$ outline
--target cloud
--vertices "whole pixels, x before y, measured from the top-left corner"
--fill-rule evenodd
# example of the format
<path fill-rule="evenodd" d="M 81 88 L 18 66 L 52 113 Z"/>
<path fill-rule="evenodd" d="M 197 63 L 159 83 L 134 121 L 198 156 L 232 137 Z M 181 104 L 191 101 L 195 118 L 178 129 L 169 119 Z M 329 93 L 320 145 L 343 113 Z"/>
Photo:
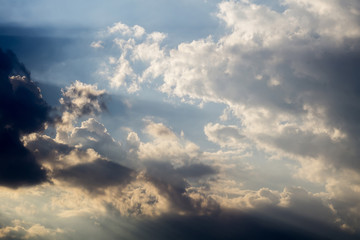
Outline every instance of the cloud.
<path fill-rule="evenodd" d="M 26 149 L 21 141 L 21 136 L 31 133 L 40 131 L 44 129 L 46 123 L 52 122 L 50 115 L 50 107 L 42 98 L 40 90 L 30 79 L 30 74 L 23 64 L 19 62 L 14 53 L 10 51 L 4 52 L 0 49 L 0 57 L 1 61 L 0 70 L 0 155 L 1 162 L 0 173 L 0 184 L 9 187 L 16 188 L 22 186 L 39 184 L 47 180 L 46 172 L 36 160 L 33 154 L 27 149 Z"/>
<path fill-rule="evenodd" d="M 166 64 L 162 71 L 155 74 L 162 76 L 163 82 L 160 88 L 163 92 L 180 97 L 227 103 L 241 121 L 243 137 L 253 140 L 260 146 L 272 145 L 275 149 L 303 156 L 313 152 L 312 156 L 321 156 L 336 167 L 357 167 L 359 153 L 356 147 L 357 141 L 354 135 L 358 135 L 358 128 L 352 123 L 357 121 L 358 114 L 348 114 L 358 112 L 358 105 L 354 104 L 359 97 L 357 83 L 358 70 L 355 66 L 358 61 L 359 47 L 356 41 L 360 36 L 358 29 L 358 16 L 350 10 L 360 7 L 353 0 L 350 6 L 344 6 L 338 1 L 334 1 L 330 4 L 323 1 L 319 4 L 306 4 L 295 1 L 285 1 L 285 12 L 276 12 L 265 6 L 240 2 L 220 2 L 218 16 L 226 24 L 228 32 L 217 41 L 210 38 L 180 44 L 177 49 L 171 49 L 162 62 L 158 60 L 158 64 Z M 332 16 L 324 13 L 337 8 L 342 9 Z M 303 15 L 303 21 L 299 21 L 298 15 Z M 296 149 L 286 145 L 293 144 Z"/>
<path fill-rule="evenodd" d="M 63 91 L 63 98 L 60 99 L 60 103 L 64 106 L 65 110 L 73 114 L 77 117 L 80 117 L 86 115 L 93 115 L 101 112 L 102 111 L 106 110 L 106 106 L 104 100 L 105 94 L 105 90 L 98 90 L 95 85 L 87 84 L 83 83 L 79 81 L 75 81 L 75 82 L 64 90 Z"/>
<path fill-rule="evenodd" d="M 116 185 L 117 186 L 126 185 L 130 182 L 133 177 L 133 171 L 116 163 L 110 161 L 98 159 L 90 163 L 84 163 L 75 165 L 68 168 L 62 169 L 55 172 L 55 177 L 71 184 L 77 186 L 84 188 L 90 192 L 95 194 L 103 191 L 103 189 L 107 187 Z"/>
<path fill-rule="evenodd" d="M 293 179 L 300 177 L 305 180 L 324 186 L 335 202 L 343 200 L 348 204 L 333 206 L 340 216 L 350 214 L 354 220 L 358 218 L 352 209 L 358 209 L 346 196 L 357 196 L 359 161 L 359 108 L 360 97 L 358 80 L 360 72 L 358 66 L 360 53 L 359 42 L 360 3 L 354 0 L 344 3 L 338 0 L 328 1 L 288 0 L 281 2 L 281 8 L 272 9 L 264 4 L 258 4 L 251 1 L 223 1 L 218 4 L 218 11 L 216 15 L 224 27 L 223 34 L 181 43 L 176 47 L 170 48 L 162 43 L 163 37 L 152 46 L 146 39 L 152 34 L 146 32 L 142 39 L 137 39 L 131 31 L 125 36 L 116 36 L 115 43 L 121 52 L 122 62 L 113 61 L 114 66 L 121 67 L 125 61 L 128 68 L 135 69 L 128 80 L 137 86 L 133 89 L 131 84 L 119 84 L 134 92 L 149 82 L 157 85 L 160 91 L 190 104 L 198 101 L 222 103 L 227 105 L 228 119 L 223 117 L 222 121 L 232 120 L 232 124 L 214 122 L 205 126 L 204 130 L 209 140 L 231 150 L 226 152 L 240 152 L 249 145 L 255 154 L 260 153 L 269 156 L 263 158 L 295 160 L 292 164 L 294 170 Z M 159 149 L 175 149 L 168 146 L 172 140 L 140 145 L 139 149 L 153 150 L 154 154 L 167 152 Z M 347 195 L 339 191 L 346 183 L 334 180 L 349 171 L 353 172 L 347 177 Z M 150 48 L 154 54 L 146 54 Z M 351 224 L 355 229 L 357 220 Z M 143 55 L 137 53 L 140 48 Z"/>
<path fill-rule="evenodd" d="M 230 125 L 226 126 L 218 123 L 215 124 L 209 123 L 204 127 L 204 131 L 209 140 L 213 142 L 218 144 L 223 147 L 240 148 L 241 148 L 241 145 L 246 145 L 244 141 L 245 137 L 242 133 L 241 129 L 240 129 L 235 125 Z"/>
<path fill-rule="evenodd" d="M 103 48 L 103 44 L 102 46 L 103 42 L 101 41 L 95 41 L 97 42 L 93 42 L 89 45 L 92 47 L 95 48 Z"/>
<path fill-rule="evenodd" d="M 313 142 L 310 152 L 338 168 L 344 167 L 348 168 L 359 167 L 356 160 L 360 155 L 356 148 L 358 144 L 357 137 L 359 130 L 357 124 L 358 114 L 349 114 L 359 112 L 357 101 L 359 97 L 357 79 L 359 74 L 356 64 L 359 60 L 359 47 L 357 43 L 360 36 L 358 10 L 360 6 L 355 0 L 345 5 L 339 1 L 312 3 L 308 1 L 289 0 L 283 3 L 284 11 L 275 11 L 266 6 L 242 1 L 224 1 L 219 4 L 217 16 L 225 25 L 225 33 L 217 39 L 212 36 L 186 43 L 180 43 L 176 48 L 170 49 L 161 45 L 162 37 L 155 41 L 153 46 L 146 40 L 137 40 L 130 27 L 120 23 L 122 35 L 114 40 L 121 51 L 121 62 L 113 62 L 119 69 L 124 66 L 133 69 L 141 63 L 146 65 L 136 73 L 132 71 L 130 81 L 138 87 L 133 88 L 131 84 L 125 86 L 132 91 L 138 89 L 145 80 L 156 82 L 160 79 L 160 90 L 190 103 L 194 100 L 219 102 L 227 104 L 237 118 L 241 121 L 242 135 L 265 149 L 270 146 L 278 150 L 306 157 L 308 148 L 306 143 Z M 295 137 L 300 143 L 297 149 L 279 143 L 295 143 Z M 146 33 L 146 39 L 158 33 Z M 329 149 L 336 149 L 337 154 L 329 153 Z M 146 54 L 148 49 L 153 49 L 151 54 Z M 326 14 L 338 10 L 335 14 Z"/>
<path fill-rule="evenodd" d="M 199 146 L 192 142 L 181 137 L 179 137 L 170 129 L 162 123 L 156 123 L 149 119 L 145 119 L 146 126 L 143 131 L 150 137 L 150 141 L 138 143 L 137 155 L 140 160 L 145 161 L 162 161 L 166 162 L 169 161 L 175 166 L 182 166 L 195 161 L 200 157 L 201 153 Z"/>
<path fill-rule="evenodd" d="M 136 132 L 130 132 L 125 147 L 113 138 L 103 124 L 92 118 L 83 121 L 79 127 L 72 126 L 80 117 L 84 117 L 81 107 L 85 101 L 88 109 L 93 109 L 92 102 L 87 100 L 86 94 L 78 94 L 71 90 L 72 94 L 63 91 L 63 95 L 74 96 L 68 104 L 64 104 L 64 114 L 70 114 L 70 123 L 64 127 L 64 121 L 58 124 L 56 139 L 48 136 L 39 134 L 31 134 L 23 138 L 25 144 L 38 158 L 42 165 L 48 169 L 51 177 L 56 186 L 62 185 L 70 189 L 74 187 L 87 193 L 89 198 L 99 201 L 99 205 L 108 206 L 123 215 L 140 216 L 146 215 L 155 216 L 170 212 L 179 213 L 203 213 L 215 211 L 218 207 L 215 201 L 193 190 L 188 193 L 186 189 L 190 186 L 186 179 L 196 181 L 204 177 L 216 174 L 218 170 L 203 163 L 187 154 L 188 149 L 198 149 L 194 144 L 178 137 L 174 132 L 163 124 L 145 120 L 147 124 L 143 131 L 156 143 L 149 143 L 148 147 L 157 146 L 163 152 L 148 159 L 139 159 L 141 146 L 147 143 L 141 142 Z M 61 213 L 62 216 L 69 216 L 86 213 L 89 209 L 75 211 L 71 210 Z M 100 111 L 98 103 L 95 99 L 94 104 L 96 109 L 89 113 L 93 116 Z M 66 141 L 58 138 L 60 131 L 67 133 Z M 162 146 L 167 141 L 172 142 L 167 148 Z M 97 90 L 99 97 L 104 92 Z M 79 103 L 74 107 L 72 102 Z M 176 161 L 181 161 L 178 167 Z M 167 158 L 177 156 L 176 159 Z M 134 170 L 127 167 L 132 166 Z"/>
<path fill-rule="evenodd" d="M 353 0 L 345 4 L 336 0 L 328 1 L 288 0 L 282 2 L 284 10 L 274 10 L 266 6 L 247 1 L 224 1 L 219 4 L 217 16 L 225 28 L 223 34 L 183 43 L 174 48 L 164 45 L 166 34 L 157 32 L 147 33 L 144 28 L 117 23 L 107 29 L 105 39 L 93 42 L 93 47 L 107 49 L 110 41 L 113 56 L 109 57 L 103 71 L 112 88 L 124 87 L 130 93 L 139 91 L 141 87 L 156 87 L 162 92 L 189 104 L 213 102 L 226 105 L 226 109 L 218 124 L 213 120 L 202 128 L 212 147 L 216 143 L 222 149 L 201 151 L 200 144 L 188 140 L 164 124 L 145 117 L 143 135 L 130 128 L 125 144 L 119 142 L 95 116 L 105 110 L 106 92 L 93 85 L 77 81 L 63 90 L 62 107 L 62 120 L 56 127 L 57 134 L 55 138 L 39 134 L 37 129 L 25 132 L 18 129 L 14 146 L 26 148 L 31 156 L 35 156 L 39 167 L 46 168 L 53 183 L 52 207 L 49 203 L 42 210 L 61 208 L 55 211 L 58 216 L 66 218 L 82 215 L 94 221 L 109 232 L 117 228 L 97 220 L 99 216 L 109 215 L 115 222 L 122 216 L 152 216 L 151 221 L 137 222 L 143 231 L 132 233 L 141 239 L 149 235 L 159 238 L 192 239 L 248 238 L 351 239 L 349 235 L 335 229 L 357 230 L 359 225 L 359 190 L 359 159 L 358 95 L 359 28 L 359 4 Z M 294 183 L 297 177 L 307 184 L 318 183 L 324 188 L 313 193 L 299 187 L 283 187 Z M 25 74 L 15 73 L 6 78 L 16 87 L 27 79 Z M 290 170 L 284 178 L 275 175 L 283 169 Z M 286 165 L 277 172 L 272 170 L 281 164 Z M 267 186 L 280 181 L 275 190 Z M 60 187 L 66 193 L 58 195 Z M 37 231 L 45 230 L 38 226 Z"/>
<path fill-rule="evenodd" d="M 114 38 L 113 42 L 118 48 L 120 56 L 112 56 L 108 58 L 108 61 L 103 66 L 105 67 L 98 71 L 109 80 L 111 86 L 115 88 L 126 87 L 127 91 L 131 93 L 140 90 L 140 84 L 144 82 L 149 78 L 156 77 L 151 69 L 151 65 L 164 57 L 164 51 L 160 46 L 162 42 L 166 37 L 165 33 L 156 32 L 146 33 L 144 28 L 137 25 L 130 27 L 123 23 L 119 22 L 110 27 L 105 35 L 109 38 Z M 142 76 L 138 74 L 138 69 L 144 70 Z M 156 64 L 155 68 L 157 69 L 160 67 Z"/>
<path fill-rule="evenodd" d="M 204 164 L 200 163 L 196 164 L 194 164 L 186 166 L 181 167 L 176 169 L 175 172 L 179 174 L 184 177 L 194 177 L 192 178 L 200 177 L 208 175 L 216 174 L 217 172 L 218 171 L 214 168 Z"/>
<path fill-rule="evenodd" d="M 61 104 L 62 109 L 62 113 L 61 124 L 58 124 L 57 129 L 57 139 L 64 142 L 68 142 L 69 134 L 73 129 L 73 123 L 79 118 L 83 116 L 89 115 L 93 116 L 103 111 L 107 110 L 105 102 L 106 93 L 105 90 L 98 90 L 96 85 L 86 84 L 79 81 L 76 81 L 64 90 L 62 92 L 63 97 L 59 100 Z"/>
<path fill-rule="evenodd" d="M 57 234 L 63 232 L 59 229 L 49 229 L 39 224 L 30 225 L 30 224 L 22 222 L 19 220 L 14 220 L 13 222 L 13 226 L 8 226 L 1 228 L 0 229 L 0 239 L 5 239 L 9 240 L 14 239 L 47 239 L 50 237 L 55 237 Z"/>
<path fill-rule="evenodd" d="M 35 134 L 31 134 L 23 138 L 24 143 L 27 148 L 34 154 L 43 167 L 47 168 L 50 172 L 58 169 L 62 169 L 79 164 L 85 163 L 89 163 L 101 158 L 101 155 L 95 151 L 91 148 L 81 148 L 74 146 L 62 143 L 46 135 Z"/>
<path fill-rule="evenodd" d="M 105 127 L 105 126 L 93 118 L 89 118 L 88 120 L 83 121 L 79 127 L 74 127 L 70 134 L 68 141 L 68 145 L 74 146 L 79 145 L 81 149 L 86 149 L 90 148 L 94 149 L 102 156 L 116 162 L 126 162 L 126 153 L 122 146 L 120 142 L 115 140 L 110 134 Z"/>
<path fill-rule="evenodd" d="M 216 174 L 217 170 L 210 166 L 203 164 L 191 164 L 176 169 L 170 162 L 160 162 L 146 162 L 146 179 L 153 184 L 158 190 L 160 195 L 164 196 L 168 200 L 171 207 L 171 212 L 185 214 L 206 214 L 216 212 L 219 210 L 219 205 L 212 198 L 202 194 L 195 189 L 190 189 L 190 183 L 185 179 L 190 178 L 198 179 L 205 176 L 210 176 Z"/>
<path fill-rule="evenodd" d="M 127 25 L 120 22 L 117 23 L 116 23 L 111 27 L 107 28 L 109 33 L 114 33 L 118 32 L 122 35 L 132 35 L 138 38 L 138 37 L 142 37 L 143 34 L 145 34 L 145 29 L 140 26 L 136 25 L 132 27 L 127 26 Z"/>
<path fill-rule="evenodd" d="M 142 239 L 150 235 L 158 239 L 166 239 L 170 238 L 177 239 L 249 239 L 326 239 L 356 239 L 357 237 L 338 230 L 332 225 L 323 224 L 323 223 L 289 213 L 285 210 L 273 208 L 263 209 L 261 213 L 256 211 L 243 212 L 230 209 L 224 211 L 217 215 L 203 216 L 179 216 L 169 215 L 153 220 L 139 222 L 139 227 L 144 231 L 135 232 L 133 238 L 136 239 Z M 271 215 L 276 217 L 267 216 L 266 213 L 271 213 Z"/>

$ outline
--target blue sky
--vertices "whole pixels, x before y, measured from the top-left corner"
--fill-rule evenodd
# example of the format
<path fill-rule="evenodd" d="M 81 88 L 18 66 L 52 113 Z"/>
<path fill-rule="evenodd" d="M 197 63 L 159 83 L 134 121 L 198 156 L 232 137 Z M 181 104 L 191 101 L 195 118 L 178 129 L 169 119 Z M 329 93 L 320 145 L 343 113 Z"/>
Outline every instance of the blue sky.
<path fill-rule="evenodd" d="M 281 0 L 263 1 L 248 0 L 230 1 L 197 0 L 165 1 L 43 1 L 2 1 L 0 9 L 1 86 L 0 123 L 0 198 L 3 204 L 0 208 L 0 239 L 237 239 L 241 238 L 260 239 L 359 239 L 360 208 L 359 121 L 360 4 L 356 0 L 340 1 Z"/>

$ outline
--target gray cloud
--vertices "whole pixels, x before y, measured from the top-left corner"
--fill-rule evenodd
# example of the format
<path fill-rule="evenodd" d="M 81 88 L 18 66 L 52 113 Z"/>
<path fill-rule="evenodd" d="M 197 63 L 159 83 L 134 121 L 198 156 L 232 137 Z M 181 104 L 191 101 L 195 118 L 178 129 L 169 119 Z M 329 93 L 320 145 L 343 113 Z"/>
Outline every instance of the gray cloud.
<path fill-rule="evenodd" d="M 97 114 L 107 109 L 104 99 L 106 95 L 104 90 L 98 90 L 96 86 L 85 84 L 77 81 L 63 91 L 63 98 L 60 99 L 60 103 L 64 106 L 65 110 L 73 114 L 77 117 L 80 117 L 86 115 L 92 115 Z"/>
<path fill-rule="evenodd" d="M 75 186 L 81 187 L 87 190 L 91 193 L 97 194 L 102 192 L 106 187 L 113 186 L 120 186 L 128 184 L 134 177 L 132 170 L 116 163 L 105 160 L 99 159 L 93 162 L 80 164 L 56 171 L 54 175 L 57 178 L 67 182 Z"/>
<path fill-rule="evenodd" d="M 207 165 L 201 164 L 190 164 L 176 169 L 171 163 L 165 162 L 146 162 L 146 173 L 148 181 L 152 182 L 159 190 L 161 194 L 167 198 L 172 205 L 173 210 L 182 211 L 189 213 L 217 212 L 219 210 L 219 206 L 217 202 L 210 198 L 202 195 L 200 198 L 196 199 L 191 198 L 187 192 L 187 189 L 190 185 L 185 178 L 191 177 L 194 178 L 199 178 L 208 175 L 212 175 L 217 173 L 217 170 Z"/>

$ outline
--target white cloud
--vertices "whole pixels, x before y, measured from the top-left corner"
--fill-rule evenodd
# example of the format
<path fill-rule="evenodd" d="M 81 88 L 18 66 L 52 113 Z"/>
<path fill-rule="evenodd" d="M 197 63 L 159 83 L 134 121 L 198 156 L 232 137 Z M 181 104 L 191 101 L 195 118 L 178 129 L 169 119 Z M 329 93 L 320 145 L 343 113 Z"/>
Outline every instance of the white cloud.
<path fill-rule="evenodd" d="M 106 90 L 98 90 L 96 85 L 86 84 L 79 81 L 75 81 L 74 83 L 62 90 L 63 97 L 59 100 L 62 106 L 63 110 L 61 118 L 61 122 L 57 126 L 57 133 L 56 140 L 62 142 L 67 143 L 69 137 L 69 133 L 73 130 L 73 125 L 77 120 L 77 118 L 87 115 L 93 116 L 107 109 L 104 100 L 106 94 Z"/>
<path fill-rule="evenodd" d="M 103 42 L 101 41 L 95 41 L 91 43 L 90 46 L 94 48 L 103 48 Z"/>
<path fill-rule="evenodd" d="M 156 123 L 150 120 L 144 120 L 147 124 L 144 131 L 151 139 L 150 141 L 138 143 L 138 149 L 137 154 L 139 159 L 145 161 L 153 160 L 158 161 L 171 162 L 173 165 L 178 167 L 192 163 L 197 161 L 201 154 L 199 147 L 194 143 L 190 141 L 177 136 L 173 131 L 161 123 Z"/>
<path fill-rule="evenodd" d="M 60 229 L 51 229 L 47 228 L 42 225 L 38 224 L 34 224 L 32 225 L 19 220 L 14 220 L 13 219 L 12 226 L 8 226 L 0 228 L 0 238 L 3 239 L 44 239 L 53 238 L 57 236 L 57 234 L 64 232 Z"/>
<path fill-rule="evenodd" d="M 244 142 L 245 138 L 240 128 L 239 128 L 235 125 L 229 125 L 225 126 L 218 123 L 214 124 L 212 123 L 208 123 L 204 128 L 205 133 L 208 138 L 208 140 L 218 144 L 223 147 L 227 147 L 236 148 L 238 149 L 245 148 L 247 144 Z"/>
<path fill-rule="evenodd" d="M 140 26 L 136 25 L 132 27 L 127 26 L 127 25 L 120 22 L 116 23 L 111 27 L 108 28 L 108 31 L 110 34 L 119 33 L 122 35 L 129 36 L 133 36 L 138 38 L 142 37 L 145 33 L 145 29 Z"/>

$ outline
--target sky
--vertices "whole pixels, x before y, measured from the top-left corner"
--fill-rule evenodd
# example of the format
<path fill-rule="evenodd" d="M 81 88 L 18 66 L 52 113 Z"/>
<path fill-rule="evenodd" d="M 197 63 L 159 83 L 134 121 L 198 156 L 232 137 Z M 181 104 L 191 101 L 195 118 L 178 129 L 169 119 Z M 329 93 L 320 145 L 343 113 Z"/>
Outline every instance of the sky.
<path fill-rule="evenodd" d="M 356 0 L 176 0 L 133 1 L 67 0 L 0 0 L 0 239 L 160 239 L 360 239 L 360 90 L 360 2 Z"/>

